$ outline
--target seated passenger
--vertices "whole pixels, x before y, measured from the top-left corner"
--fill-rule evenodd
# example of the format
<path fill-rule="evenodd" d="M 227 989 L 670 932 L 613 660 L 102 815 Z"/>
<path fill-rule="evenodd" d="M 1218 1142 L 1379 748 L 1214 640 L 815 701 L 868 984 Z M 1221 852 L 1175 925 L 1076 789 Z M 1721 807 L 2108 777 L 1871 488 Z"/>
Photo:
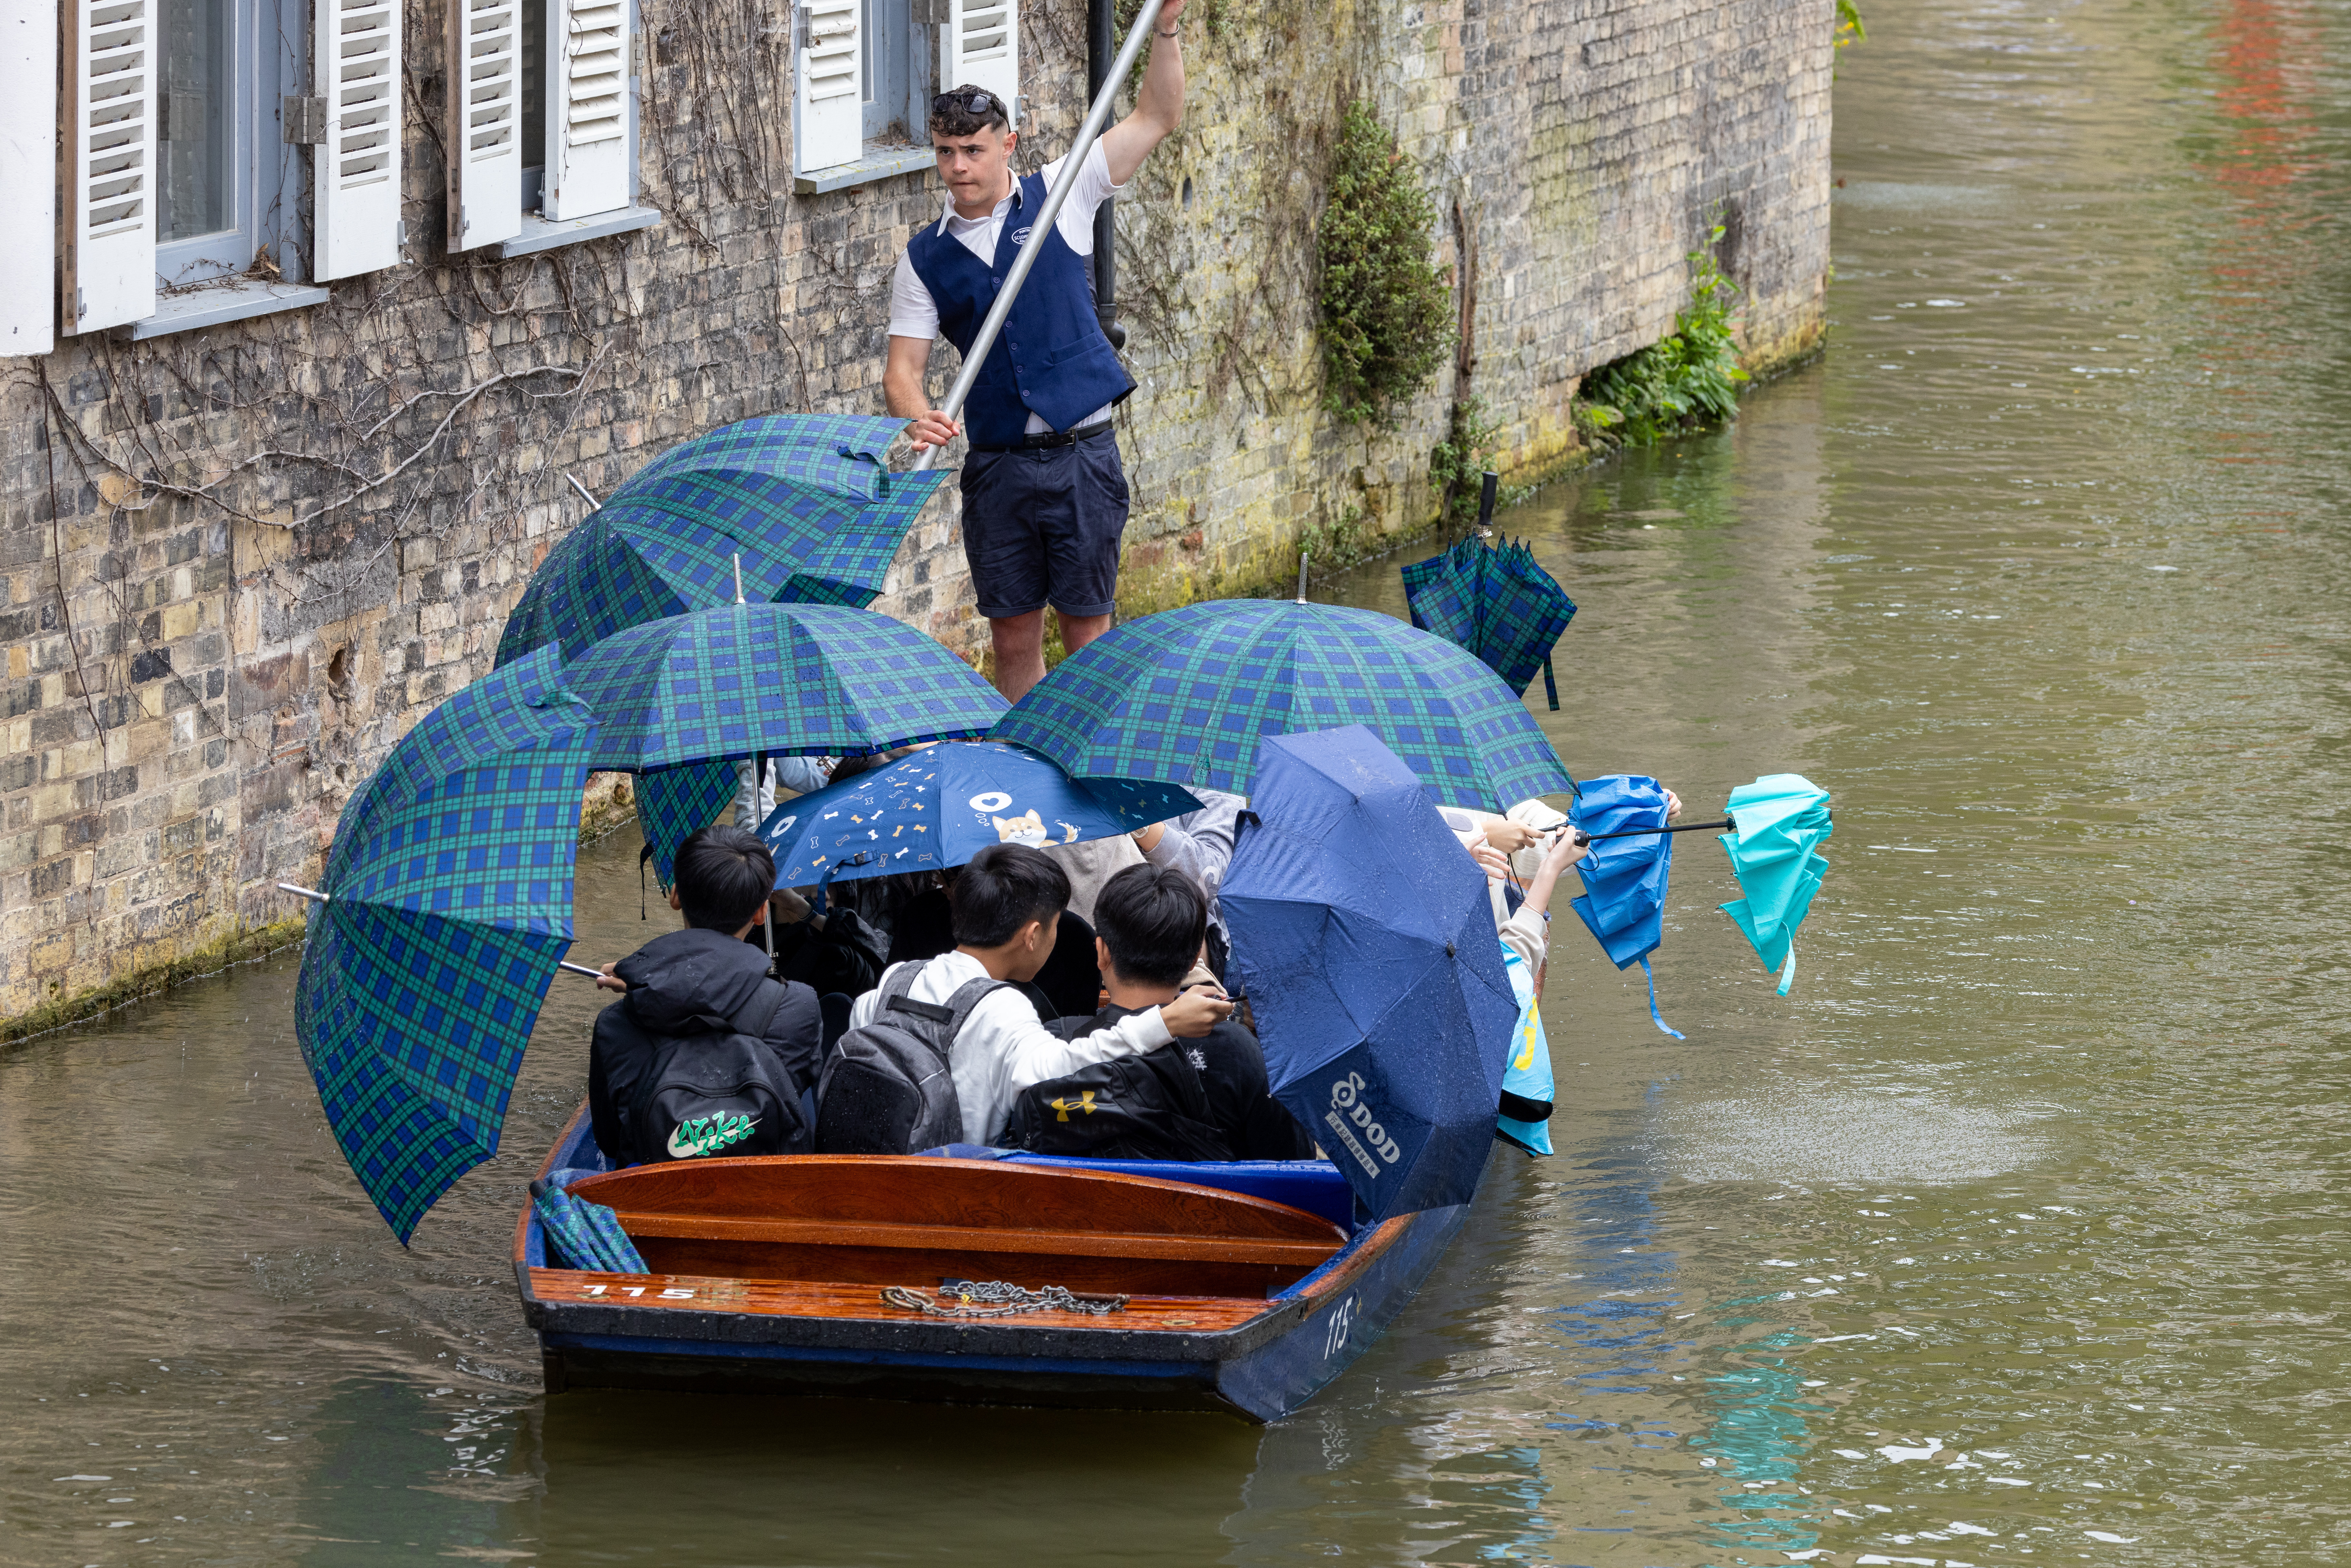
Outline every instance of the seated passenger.
<path fill-rule="evenodd" d="M 1236 1020 L 1226 1019 L 1202 1036 L 1032 1087 L 1019 1097 L 1003 1142 L 1035 1152 L 1131 1159 L 1214 1160 L 1303 1159 L 1314 1157 L 1314 1142 L 1270 1092 L 1262 1052 L 1254 1036 Z M 1064 1019 L 1057 1027 L 1075 1030 L 1116 1026 L 1137 1009 L 1173 1003 L 1199 959 L 1207 931 L 1207 900 L 1191 877 L 1173 868 L 1144 865 L 1123 870 L 1105 884 L 1096 903 L 1097 955 L 1111 1004 L 1090 1019 Z"/>
<path fill-rule="evenodd" d="M 593 1030 L 588 1092 L 596 1142 L 616 1166 L 724 1153 L 729 1155 L 807 1152 L 811 1132 L 802 1097 L 812 1085 L 819 1061 L 820 1024 L 817 996 L 808 986 L 768 979 L 765 954 L 743 939 L 766 917 L 775 875 L 774 861 L 759 837 L 741 828 L 713 825 L 688 837 L 678 849 L 671 905 L 684 914 L 687 928 L 661 936 L 608 967 L 598 985 L 624 994 L 600 1014 Z"/>
<path fill-rule="evenodd" d="M 1123 1015 L 1113 1024 L 1068 1040 L 1046 1028 L 1017 984 L 1033 980 L 1052 955 L 1069 883 L 1052 858 L 1024 845 L 991 844 L 958 871 L 950 890 L 955 950 L 917 963 L 892 965 L 879 988 L 858 998 L 851 1015 L 852 1034 L 876 1020 L 885 998 L 899 996 L 935 1015 L 974 981 L 996 983 L 973 1001 L 946 1050 L 961 1123 L 961 1141 L 980 1145 L 1005 1124 L 1015 1098 L 1032 1085 L 1095 1063 L 1154 1050 L 1176 1038 L 1204 1037 L 1232 1010 L 1222 996 L 1195 994 Z M 823 1117 L 828 1152 L 912 1152 L 882 1150 L 844 1121 L 829 1083 Z"/>

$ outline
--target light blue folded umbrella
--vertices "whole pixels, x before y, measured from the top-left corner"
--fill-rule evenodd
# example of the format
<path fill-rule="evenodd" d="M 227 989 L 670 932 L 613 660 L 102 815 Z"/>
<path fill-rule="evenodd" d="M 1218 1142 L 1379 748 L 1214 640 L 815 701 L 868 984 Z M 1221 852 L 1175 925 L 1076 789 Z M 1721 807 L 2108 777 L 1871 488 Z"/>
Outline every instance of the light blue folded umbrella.
<path fill-rule="evenodd" d="M 1833 831 L 1828 793 L 1798 774 L 1765 776 L 1733 791 L 1728 808 L 1738 831 L 1720 837 L 1745 897 L 1720 906 L 1737 922 L 1766 968 L 1781 970 L 1777 994 L 1788 995 L 1795 971 L 1793 936 L 1807 914 L 1829 864 L 1815 850 Z"/>

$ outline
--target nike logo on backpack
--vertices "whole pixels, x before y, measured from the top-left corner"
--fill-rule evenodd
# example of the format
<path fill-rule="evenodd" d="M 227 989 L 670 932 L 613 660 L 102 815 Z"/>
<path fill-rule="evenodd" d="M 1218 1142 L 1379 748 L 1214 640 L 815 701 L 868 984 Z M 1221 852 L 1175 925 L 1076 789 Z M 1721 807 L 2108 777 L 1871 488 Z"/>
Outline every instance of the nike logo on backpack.
<path fill-rule="evenodd" d="M 673 1159 L 684 1159 L 715 1153 L 753 1135 L 757 1117 L 721 1114 L 683 1122 L 668 1135 L 666 1149 Z"/>

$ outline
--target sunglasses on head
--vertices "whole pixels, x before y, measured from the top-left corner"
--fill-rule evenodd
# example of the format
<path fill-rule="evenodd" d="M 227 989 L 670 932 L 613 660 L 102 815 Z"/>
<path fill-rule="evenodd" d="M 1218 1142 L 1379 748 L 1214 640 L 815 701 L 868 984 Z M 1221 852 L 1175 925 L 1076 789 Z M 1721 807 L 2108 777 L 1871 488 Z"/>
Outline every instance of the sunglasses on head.
<path fill-rule="evenodd" d="M 987 115 L 998 107 L 998 99 L 985 91 L 972 91 L 967 93 L 942 93 L 934 98 L 932 109 L 933 114 L 945 115 L 960 111 L 974 115 Z"/>

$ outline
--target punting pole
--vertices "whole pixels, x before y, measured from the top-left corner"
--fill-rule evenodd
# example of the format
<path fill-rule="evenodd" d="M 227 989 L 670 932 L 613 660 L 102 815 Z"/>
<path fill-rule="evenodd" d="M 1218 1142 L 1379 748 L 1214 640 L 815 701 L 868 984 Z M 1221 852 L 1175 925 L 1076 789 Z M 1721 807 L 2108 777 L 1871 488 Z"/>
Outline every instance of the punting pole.
<path fill-rule="evenodd" d="M 1154 29 L 1163 0 L 1144 0 L 1129 36 L 1102 85 L 1040 211 L 1030 223 L 1033 240 L 1020 248 L 939 410 L 952 419 L 957 418 L 981 368 L 1036 260 L 1043 236 L 1050 232 L 1091 150 L 1107 123 L 1118 93 Z M 914 460 L 911 472 L 928 469 L 940 448 L 927 446 Z"/>
<path fill-rule="evenodd" d="M 321 904 L 331 904 L 331 896 L 316 890 L 287 883 L 281 882 L 276 884 L 279 889 Z M 566 960 L 559 960 L 558 966 L 559 969 L 581 975 L 593 979 L 600 979 L 603 977 L 598 970 Z"/>

